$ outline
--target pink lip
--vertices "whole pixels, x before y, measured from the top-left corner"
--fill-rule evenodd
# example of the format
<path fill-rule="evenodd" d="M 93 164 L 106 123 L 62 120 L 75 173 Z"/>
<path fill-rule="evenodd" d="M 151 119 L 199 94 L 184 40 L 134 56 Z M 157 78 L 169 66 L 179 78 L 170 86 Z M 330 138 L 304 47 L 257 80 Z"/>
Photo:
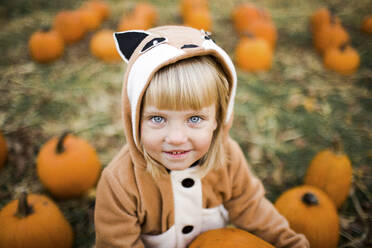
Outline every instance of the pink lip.
<path fill-rule="evenodd" d="M 191 150 L 173 150 L 171 151 L 164 151 L 165 154 L 171 158 L 176 159 L 180 159 L 185 157 L 190 151 Z M 175 152 L 177 152 L 176 154 L 172 154 Z"/>

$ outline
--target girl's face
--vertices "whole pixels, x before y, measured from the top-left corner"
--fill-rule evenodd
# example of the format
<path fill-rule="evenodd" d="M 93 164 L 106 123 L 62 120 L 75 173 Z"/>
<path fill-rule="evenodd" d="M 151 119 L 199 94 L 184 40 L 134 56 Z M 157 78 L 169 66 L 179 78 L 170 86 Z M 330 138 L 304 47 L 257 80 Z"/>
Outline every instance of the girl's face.
<path fill-rule="evenodd" d="M 141 118 L 141 143 L 148 154 L 154 159 L 170 170 L 184 170 L 203 157 L 209 149 L 213 136 L 213 131 L 217 128 L 216 115 L 216 108 L 214 103 L 210 106 L 197 111 L 193 110 L 176 111 L 170 110 L 161 110 L 154 106 L 145 106 Z"/>

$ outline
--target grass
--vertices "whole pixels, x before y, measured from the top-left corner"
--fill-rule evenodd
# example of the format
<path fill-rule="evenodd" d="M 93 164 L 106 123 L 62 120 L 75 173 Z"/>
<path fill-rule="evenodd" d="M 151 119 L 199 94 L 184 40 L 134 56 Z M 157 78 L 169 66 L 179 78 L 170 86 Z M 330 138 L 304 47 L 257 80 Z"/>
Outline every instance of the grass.
<path fill-rule="evenodd" d="M 231 134 L 241 145 L 253 170 L 264 182 L 268 197 L 272 202 L 286 189 L 301 184 L 308 164 L 317 152 L 328 147 L 336 135 L 340 137 L 346 153 L 353 163 L 353 188 L 347 201 L 339 211 L 341 223 L 341 236 L 340 247 L 363 247 L 362 242 L 371 242 L 371 234 L 365 225 L 367 218 L 371 219 L 372 186 L 371 159 L 371 100 L 372 54 L 371 37 L 361 33 L 359 27 L 363 17 L 368 13 L 369 1 L 326 1 L 340 18 L 351 36 L 352 43 L 361 55 L 361 66 L 357 73 L 351 76 L 341 76 L 324 68 L 320 57 L 313 48 L 308 25 L 308 18 L 314 10 L 324 5 L 324 1 L 298 1 L 257 0 L 252 2 L 269 10 L 280 34 L 271 71 L 253 74 L 238 70 L 239 81 L 235 107 L 234 122 Z M 0 7 L 0 45 L 2 52 L 0 63 L 0 128 L 7 140 L 10 152 L 7 164 L 0 173 L 0 209 L 26 189 L 30 192 L 49 194 L 37 179 L 35 159 L 39 149 L 49 138 L 60 135 L 64 130 L 71 130 L 92 143 L 98 152 L 103 166 L 107 165 L 125 141 L 121 120 L 120 105 L 121 85 L 125 67 L 124 63 L 106 64 L 94 58 L 88 51 L 91 32 L 81 41 L 67 47 L 64 56 L 54 63 L 43 65 L 33 62 L 28 55 L 27 41 L 32 33 L 43 26 L 51 24 L 56 13 L 63 9 L 72 9 L 81 5 L 82 1 L 13 0 L 6 3 Z M 80 200 L 56 201 L 75 230 L 75 247 L 92 247 L 94 243 L 94 232 L 93 217 L 94 197 L 84 196 Z M 240 1 L 210 0 L 210 8 L 214 17 L 213 39 L 233 57 L 238 38 L 233 28 L 230 18 L 231 9 Z M 178 1 L 167 1 L 153 0 L 159 11 L 158 25 L 182 23 L 178 10 Z M 120 17 L 134 6 L 135 0 L 121 1 L 107 0 L 112 10 L 111 16 L 101 27 L 115 29 Z"/>

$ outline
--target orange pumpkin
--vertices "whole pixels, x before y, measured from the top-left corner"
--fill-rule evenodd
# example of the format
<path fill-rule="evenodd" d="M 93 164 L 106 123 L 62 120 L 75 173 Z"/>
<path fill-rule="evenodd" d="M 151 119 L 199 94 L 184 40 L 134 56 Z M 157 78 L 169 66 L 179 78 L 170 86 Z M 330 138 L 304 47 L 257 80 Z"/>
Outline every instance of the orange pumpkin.
<path fill-rule="evenodd" d="M 99 14 L 101 21 L 102 21 L 108 18 L 110 14 L 110 9 L 108 5 L 108 4 L 103 1 L 99 0 L 91 0 L 86 2 L 82 5 L 82 9 L 83 8 L 91 9 L 95 11 Z"/>
<path fill-rule="evenodd" d="M 350 75 L 355 73 L 359 67 L 360 63 L 360 57 L 357 51 L 349 45 L 341 45 L 343 46 L 331 48 L 326 51 L 323 58 L 323 61 L 326 68 L 333 70 L 341 74 L 346 75 Z"/>
<path fill-rule="evenodd" d="M 53 138 L 46 143 L 41 149 L 37 157 L 37 171 L 39 178 L 42 183 L 51 193 L 55 197 L 63 199 L 78 197 L 82 195 L 96 184 L 101 169 L 101 165 L 95 149 L 86 141 L 73 135 L 65 132 L 60 138 Z"/>
<path fill-rule="evenodd" d="M 243 33 L 247 31 L 247 27 L 254 21 L 262 19 L 272 20 L 270 14 L 264 10 L 258 8 L 254 5 L 250 3 L 243 3 L 234 7 L 233 11 L 232 12 L 232 18 L 234 25 L 235 28 L 238 33 Z"/>
<path fill-rule="evenodd" d="M 154 26 L 156 22 L 157 18 L 157 11 L 154 5 L 153 5 L 149 3 L 142 2 L 137 4 L 133 12 L 133 16 L 136 18 L 143 19 L 149 28 Z"/>
<path fill-rule="evenodd" d="M 28 43 L 28 46 L 31 57 L 34 60 L 41 63 L 45 63 L 53 61 L 59 58 L 63 54 L 64 50 L 64 42 L 62 38 L 59 33 L 54 30 L 45 29 L 37 31 L 32 34 Z"/>
<path fill-rule="evenodd" d="M 190 244 L 189 248 L 219 248 L 217 247 L 226 248 L 249 248 L 253 247 L 258 248 L 273 248 L 275 247 L 254 235 L 246 231 L 236 228 L 221 228 L 218 229 L 207 231 L 201 234 Z"/>
<path fill-rule="evenodd" d="M 202 29 L 206 31 L 211 31 L 212 29 L 212 19 L 210 13 L 208 9 L 203 9 L 199 8 L 201 9 L 196 9 L 193 11 L 188 13 L 186 17 L 184 18 L 185 24 L 185 25 L 198 29 Z"/>
<path fill-rule="evenodd" d="M 4 168 L 5 163 L 7 159 L 8 154 L 8 150 L 6 141 L 1 132 L 0 133 L 0 170 L 3 166 Z"/>
<path fill-rule="evenodd" d="M 260 19 L 253 21 L 247 25 L 246 30 L 247 31 L 257 37 L 259 37 L 265 39 L 273 49 L 275 47 L 277 39 L 277 31 L 275 26 L 270 20 L 266 19 Z"/>
<path fill-rule="evenodd" d="M 117 51 L 115 43 L 113 36 L 114 30 L 104 29 L 94 34 L 90 42 L 90 50 L 93 55 L 107 62 L 113 62 L 120 61 L 120 56 Z"/>
<path fill-rule="evenodd" d="M 128 16 L 123 16 L 119 22 L 117 29 L 117 31 L 121 31 L 134 30 L 138 29 L 139 30 L 146 30 L 152 27 L 147 24 L 149 23 L 145 20 L 141 18 L 136 18 L 136 16 L 132 15 Z"/>
<path fill-rule="evenodd" d="M 273 56 L 273 52 L 270 46 L 267 41 L 261 38 L 252 36 L 248 36 L 241 38 L 235 50 L 235 60 L 238 67 L 244 70 L 255 72 L 261 70 L 266 70 L 271 69 Z"/>
<path fill-rule="evenodd" d="M 185 19 L 188 14 L 191 13 L 197 9 L 208 9 L 208 0 L 181 0 L 180 5 L 180 9 L 182 18 Z"/>
<path fill-rule="evenodd" d="M 279 212 L 287 219 L 291 228 L 298 233 L 301 233 L 305 235 L 309 241 L 311 248 L 336 248 L 339 240 L 339 221 L 337 211 L 333 203 L 327 195 L 327 194 L 315 187 L 305 185 L 293 188 L 285 192 L 279 197 L 275 203 L 275 206 Z"/>
<path fill-rule="evenodd" d="M 319 28 L 319 27 L 326 23 L 328 23 L 331 17 L 331 14 L 327 7 L 323 7 L 319 9 L 318 9 L 314 12 L 312 14 L 310 18 L 310 21 L 311 29 L 313 33 L 320 29 Z"/>
<path fill-rule="evenodd" d="M 33 194 L 28 195 L 24 193 L 19 197 L 21 198 L 12 201 L 5 206 L 0 212 L 0 247 L 23 248 L 27 247 L 28 248 L 71 248 L 73 244 L 73 232 L 71 227 L 56 204 L 50 199 L 43 195 Z"/>
<path fill-rule="evenodd" d="M 314 35 L 314 44 L 316 48 L 319 52 L 323 54 L 327 49 L 334 47 L 338 47 L 343 44 L 347 43 L 350 40 L 349 35 L 340 22 L 339 22 L 333 18 L 332 18 L 330 23 L 322 25 L 319 29 Z"/>
<path fill-rule="evenodd" d="M 100 14 L 92 9 L 86 8 L 82 8 L 78 10 L 78 12 L 80 15 L 84 26 L 87 31 L 91 31 L 97 29 L 101 24 L 101 18 Z"/>
<path fill-rule="evenodd" d="M 372 34 L 372 16 L 368 16 L 364 17 L 361 27 L 361 30 L 366 33 L 368 34 Z"/>
<path fill-rule="evenodd" d="M 342 151 L 340 147 L 339 142 L 335 142 L 334 147 L 330 149 L 326 149 L 318 153 L 312 160 L 306 173 L 304 182 L 305 184 L 314 186 L 319 188 L 326 192 L 333 201 L 336 207 L 339 208 L 343 203 L 347 197 L 349 193 L 352 179 L 352 168 L 351 163 L 348 157 Z"/>
<path fill-rule="evenodd" d="M 65 42 L 65 43 L 69 44 L 74 43 L 82 39 L 87 31 L 81 16 L 78 11 L 60 11 L 56 16 L 54 20 L 54 28 L 61 36 Z"/>

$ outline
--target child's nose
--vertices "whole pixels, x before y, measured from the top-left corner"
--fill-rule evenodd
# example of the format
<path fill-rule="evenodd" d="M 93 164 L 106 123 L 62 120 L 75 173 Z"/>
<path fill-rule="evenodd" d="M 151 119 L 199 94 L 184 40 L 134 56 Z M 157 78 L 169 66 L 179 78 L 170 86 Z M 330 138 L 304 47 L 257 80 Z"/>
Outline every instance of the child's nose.
<path fill-rule="evenodd" d="M 174 127 L 169 128 L 165 141 L 169 144 L 175 145 L 179 145 L 184 143 L 187 141 L 187 137 L 186 132 L 183 127 L 176 126 Z"/>

